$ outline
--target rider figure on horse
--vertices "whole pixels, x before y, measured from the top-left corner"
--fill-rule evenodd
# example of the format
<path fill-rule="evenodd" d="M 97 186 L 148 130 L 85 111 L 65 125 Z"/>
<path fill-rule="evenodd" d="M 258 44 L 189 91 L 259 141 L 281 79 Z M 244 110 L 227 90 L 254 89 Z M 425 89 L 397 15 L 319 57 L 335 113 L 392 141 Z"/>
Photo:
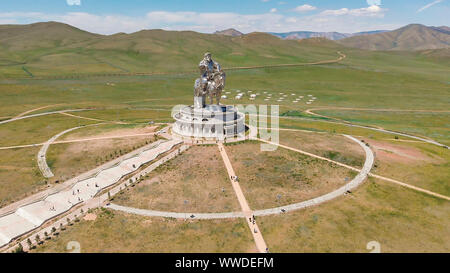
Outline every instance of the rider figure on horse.
<path fill-rule="evenodd" d="M 220 64 L 212 60 L 211 53 L 207 52 L 204 56 L 203 60 L 200 62 L 199 67 L 201 74 L 201 78 L 197 79 L 195 83 L 194 94 L 197 97 L 209 95 L 211 104 L 213 103 L 213 98 L 216 97 L 216 104 L 219 104 L 222 90 L 224 89 L 225 81 L 225 73 L 221 68 Z"/>

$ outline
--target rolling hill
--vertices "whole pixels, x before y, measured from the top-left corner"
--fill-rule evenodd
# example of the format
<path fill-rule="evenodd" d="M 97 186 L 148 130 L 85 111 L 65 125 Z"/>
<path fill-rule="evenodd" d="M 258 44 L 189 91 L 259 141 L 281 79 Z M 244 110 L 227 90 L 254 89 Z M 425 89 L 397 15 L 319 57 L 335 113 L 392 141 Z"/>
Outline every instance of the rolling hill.
<path fill-rule="evenodd" d="M 230 36 L 235 37 L 243 35 L 243 33 L 235 29 L 231 28 L 229 29 L 228 29 L 220 31 L 216 31 L 214 34 Z"/>
<path fill-rule="evenodd" d="M 375 34 L 352 37 L 343 39 L 337 42 L 345 46 L 371 50 L 421 50 L 446 48 L 450 47 L 450 32 L 447 27 L 429 27 L 418 24 L 412 24 L 393 31 Z"/>
<path fill-rule="evenodd" d="M 217 59 L 225 67 L 261 65 L 268 64 L 299 63 L 333 59 L 338 57 L 334 48 L 299 43 L 298 41 L 283 40 L 269 34 L 256 32 L 238 36 L 207 34 L 189 31 L 142 30 L 131 34 L 121 33 L 110 35 L 100 35 L 87 32 L 68 25 L 54 22 L 48 22 L 26 25 L 0 25 L 0 77 L 8 77 L 23 76 L 24 72 L 38 76 L 48 76 L 59 74 L 101 73 L 141 72 L 145 73 L 153 72 L 196 71 L 196 65 L 203 56 L 204 52 L 209 51 L 213 53 L 213 58 Z M 333 44 L 337 48 L 342 46 Z"/>
<path fill-rule="evenodd" d="M 37 23 L 26 25 L 0 25 L 0 43 L 3 49 L 6 49 L 12 51 L 20 51 L 46 47 L 69 46 L 81 42 L 90 40 L 94 38 L 100 37 L 103 35 L 94 34 L 74 27 L 66 24 L 54 22 L 47 22 L 43 23 Z"/>
<path fill-rule="evenodd" d="M 164 73 L 196 71 L 198 63 L 206 51 L 213 52 L 213 58 L 220 62 L 223 67 L 254 66 L 313 62 L 337 59 L 337 51 L 363 56 L 368 55 L 359 49 L 344 48 L 351 39 L 372 39 L 381 35 L 383 41 L 392 36 L 404 38 L 411 32 L 408 27 L 396 36 L 391 32 L 348 38 L 337 42 L 324 38 L 313 38 L 297 40 L 284 40 L 270 34 L 258 32 L 232 36 L 234 31 L 218 34 L 205 34 L 192 31 L 167 31 L 158 29 L 144 30 L 129 34 L 121 33 L 110 35 L 93 34 L 65 24 L 54 22 L 48 22 L 25 25 L 0 25 L 0 78 L 43 77 L 51 77 L 61 75 L 99 74 L 116 73 Z M 415 39 L 409 40 L 410 47 L 406 47 L 402 42 L 398 42 L 398 49 L 426 49 L 431 41 L 440 40 L 439 46 L 443 47 L 445 37 L 449 36 L 444 26 L 434 29 L 424 27 L 422 36 L 417 31 L 408 35 Z M 443 55 L 447 59 L 448 51 L 427 50 L 415 56 L 436 59 Z"/>

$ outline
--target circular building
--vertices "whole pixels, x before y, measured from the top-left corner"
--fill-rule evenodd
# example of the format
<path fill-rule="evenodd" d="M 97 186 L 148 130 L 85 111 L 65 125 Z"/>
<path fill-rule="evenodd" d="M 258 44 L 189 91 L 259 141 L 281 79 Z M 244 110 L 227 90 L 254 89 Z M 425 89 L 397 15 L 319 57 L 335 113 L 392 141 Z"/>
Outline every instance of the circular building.
<path fill-rule="evenodd" d="M 244 136 L 245 132 L 244 115 L 245 114 L 239 113 L 235 107 L 227 105 L 206 105 L 201 108 L 196 108 L 193 106 L 187 106 L 183 108 L 178 112 L 173 115 L 175 122 L 172 128 L 173 132 L 179 135 L 187 137 L 204 138 L 209 138 L 222 139 L 239 136 Z"/>

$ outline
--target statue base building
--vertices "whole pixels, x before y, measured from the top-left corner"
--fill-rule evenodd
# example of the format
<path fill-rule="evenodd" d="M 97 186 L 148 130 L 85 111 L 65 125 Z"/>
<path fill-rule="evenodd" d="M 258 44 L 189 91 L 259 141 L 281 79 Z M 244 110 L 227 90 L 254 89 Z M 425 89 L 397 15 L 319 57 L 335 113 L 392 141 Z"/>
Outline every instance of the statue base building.
<path fill-rule="evenodd" d="M 235 107 L 227 105 L 214 105 L 206 105 L 200 108 L 193 106 L 188 106 L 181 108 L 179 112 L 175 113 L 173 117 L 176 121 L 172 127 L 172 131 L 177 134 L 184 137 L 202 138 L 207 139 L 223 140 L 227 138 L 245 137 L 245 133 L 244 114 L 238 112 Z"/>

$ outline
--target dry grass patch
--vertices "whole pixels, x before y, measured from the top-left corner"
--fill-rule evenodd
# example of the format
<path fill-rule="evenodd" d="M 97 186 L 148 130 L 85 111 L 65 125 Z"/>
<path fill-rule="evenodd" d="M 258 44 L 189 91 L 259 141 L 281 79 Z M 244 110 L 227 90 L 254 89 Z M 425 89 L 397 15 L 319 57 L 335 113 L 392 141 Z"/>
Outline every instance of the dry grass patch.
<path fill-rule="evenodd" d="M 239 210 L 239 205 L 232 188 L 223 162 L 217 147 L 215 146 L 194 146 L 177 157 L 161 166 L 153 172 L 142 182 L 125 193 L 117 196 L 114 201 L 121 205 L 147 209 L 180 212 L 227 212 Z"/>
<path fill-rule="evenodd" d="M 82 220 L 64 231 L 58 236 L 38 247 L 32 252 L 67 252 L 66 248 L 68 241 L 76 241 L 80 243 L 82 253 L 93 252 L 155 252 L 159 253 L 184 252 L 247 252 L 254 249 L 254 243 L 244 219 L 222 220 L 186 220 L 188 221 L 160 218 L 150 218 L 109 210 L 102 210 L 95 221 L 88 221 Z"/>
<path fill-rule="evenodd" d="M 63 180 L 78 175 L 125 154 L 154 141 L 156 139 L 152 134 L 147 136 L 138 136 L 118 138 L 102 139 L 68 143 L 57 143 L 50 146 L 47 152 L 47 162 L 55 176 L 52 180 Z M 91 127 L 83 128 L 68 134 L 63 140 L 72 140 L 90 138 L 99 138 L 115 136 L 120 136 L 132 134 L 150 133 L 154 131 L 155 127 L 147 127 L 115 129 L 118 126 L 110 125 L 103 132 L 103 128 Z"/>
<path fill-rule="evenodd" d="M 445 195 L 450 196 L 450 154 L 449 150 L 433 145 L 425 143 L 389 141 L 383 141 L 365 140 L 370 144 L 376 155 L 376 158 L 373 173 L 402 181 L 403 182 L 430 190 Z"/>
<path fill-rule="evenodd" d="M 286 149 L 280 148 L 272 152 L 264 152 L 260 151 L 260 143 L 247 143 L 235 145 L 230 145 L 226 147 L 229 156 L 234 169 L 239 178 L 240 185 L 252 209 L 264 209 L 289 204 L 306 200 L 328 193 L 349 182 L 357 174 L 347 169 L 325 161 L 309 157 Z"/>
<path fill-rule="evenodd" d="M 280 131 L 280 143 L 290 147 L 299 149 L 321 156 L 346 164 L 356 167 L 362 167 L 365 160 L 365 154 L 363 149 L 353 141 L 343 136 L 329 133 L 321 133 L 294 131 Z"/>
<path fill-rule="evenodd" d="M 149 134 L 154 133 L 158 126 L 151 126 L 144 124 L 102 124 L 95 126 L 91 126 L 76 130 L 62 136 L 59 140 L 74 140 L 90 138 L 106 138 L 125 137 L 135 135 L 145 134 Z"/>

